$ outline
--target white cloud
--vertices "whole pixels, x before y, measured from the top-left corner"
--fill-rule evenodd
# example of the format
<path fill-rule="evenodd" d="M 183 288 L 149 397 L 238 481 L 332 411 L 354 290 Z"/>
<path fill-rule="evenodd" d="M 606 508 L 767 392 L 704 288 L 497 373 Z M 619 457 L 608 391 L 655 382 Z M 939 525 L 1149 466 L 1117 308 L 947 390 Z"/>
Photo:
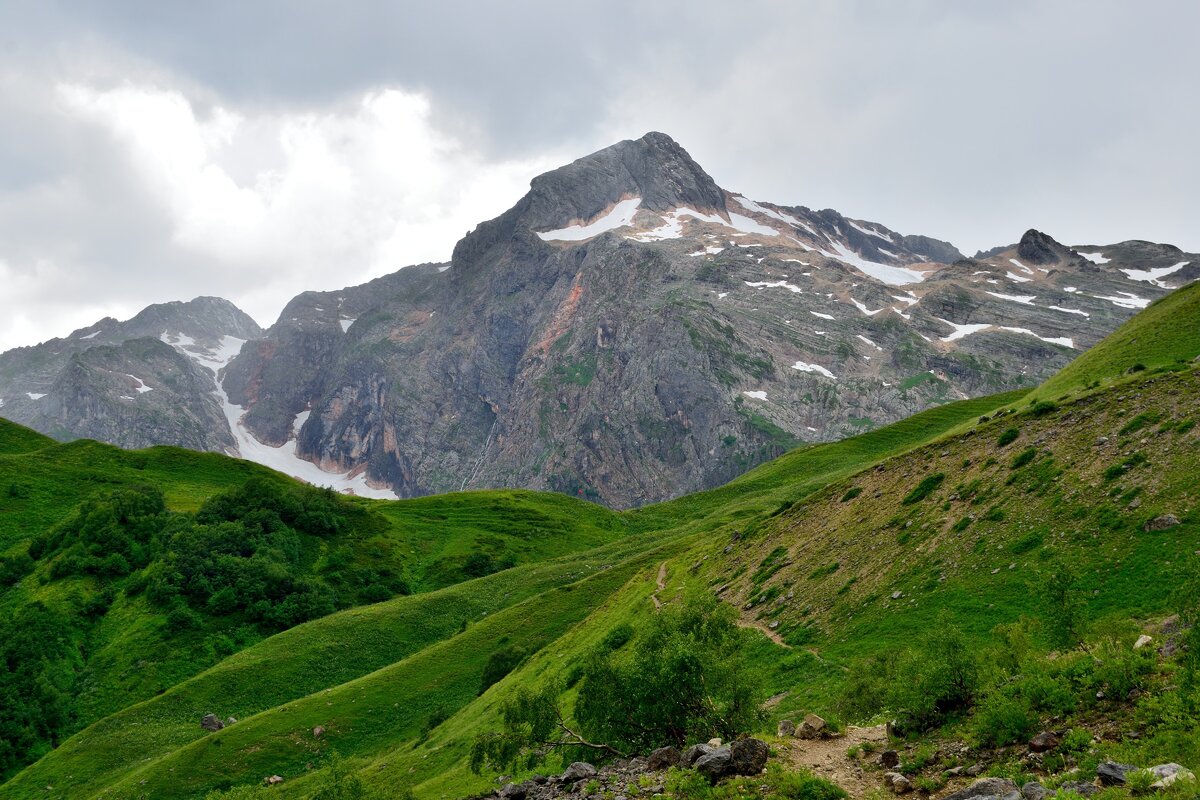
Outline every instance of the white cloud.
<path fill-rule="evenodd" d="M 158 289 L 158 297 L 139 297 L 136 291 L 82 308 L 77 298 L 57 297 L 71 308 L 52 308 L 57 298 L 40 289 L 60 284 L 54 273 L 96 272 L 88 242 L 66 249 L 44 245 L 36 266 L 7 267 L 14 283 L 0 298 L 0 350 L 68 332 L 47 322 L 85 325 L 99 307 L 127 316 L 153 300 L 186 299 L 194 292 L 227 296 L 265 324 L 272 322 L 283 304 L 301 290 L 340 288 L 416 263 L 447 260 L 456 241 L 479 222 L 502 213 L 524 194 L 531 178 L 563 161 L 553 153 L 536 159 L 492 161 L 436 127 L 429 98 L 393 87 L 374 90 L 327 109 L 245 110 L 212 105 L 205 109 L 178 89 L 128 83 L 107 89 L 62 81 L 55 92 L 59 112 L 70 123 L 103 135 L 122 178 L 159 216 L 142 220 L 144 228 L 122 231 L 131 243 L 125 254 L 118 248 L 109 258 L 128 260 L 110 269 L 130 275 L 141 274 Z M 88 197 L 70 211 L 81 216 L 102 192 L 76 186 L 88 176 L 76 174 L 66 185 Z M 14 307 L 21 294 L 40 297 L 40 323 Z M 163 247 L 141 262 L 134 243 L 139 237 L 164 239 Z M 46 204 L 43 215 L 65 207 L 61 199 Z M 25 290 L 12 291 L 19 274 L 31 282 Z M 0 258 L 17 263 L 0 242 Z"/>

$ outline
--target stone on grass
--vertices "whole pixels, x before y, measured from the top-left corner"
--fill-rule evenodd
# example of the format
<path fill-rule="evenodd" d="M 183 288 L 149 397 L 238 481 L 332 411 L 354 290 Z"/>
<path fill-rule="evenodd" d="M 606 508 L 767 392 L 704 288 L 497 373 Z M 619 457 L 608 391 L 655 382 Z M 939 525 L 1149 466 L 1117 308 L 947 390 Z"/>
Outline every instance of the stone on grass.
<path fill-rule="evenodd" d="M 754 738 L 746 738 L 735 741 L 730 747 L 731 753 L 731 774 L 746 776 L 754 776 L 763 772 L 769 753 L 768 745 L 761 740 Z"/>
<path fill-rule="evenodd" d="M 884 785 L 887 789 L 896 794 L 903 794 L 912 790 L 912 783 L 907 777 L 897 772 L 886 772 L 883 779 Z"/>
<path fill-rule="evenodd" d="M 697 759 L 693 766 L 696 771 L 703 775 L 714 785 L 722 777 L 731 774 L 732 767 L 732 753 L 730 747 L 721 746 L 713 749 L 708 753 Z"/>
<path fill-rule="evenodd" d="M 1136 641 L 1134 645 L 1134 649 L 1140 649 L 1152 643 L 1153 639 L 1151 636 L 1143 634 Z"/>
<path fill-rule="evenodd" d="M 1029 743 L 1029 749 L 1035 753 L 1043 753 L 1053 750 L 1059 746 L 1060 740 L 1058 736 L 1052 732 L 1043 731 L 1032 738 Z"/>
<path fill-rule="evenodd" d="M 879 761 L 880 765 L 885 768 L 893 768 L 899 765 L 900 760 L 898 751 L 889 749 L 884 751 L 880 754 Z"/>
<path fill-rule="evenodd" d="M 796 731 L 796 724 L 791 720 L 786 719 L 779 722 L 777 729 L 777 735 L 781 738 L 794 736 Z"/>
<path fill-rule="evenodd" d="M 1097 776 L 1103 786 L 1120 786 L 1126 783 L 1128 773 L 1137 769 L 1137 767 L 1133 765 L 1122 764 L 1110 761 L 1104 761 L 1097 768 Z"/>
<path fill-rule="evenodd" d="M 597 772 L 596 768 L 591 764 L 584 762 L 572 762 L 560 776 L 560 780 L 565 783 L 593 777 Z"/>
<path fill-rule="evenodd" d="M 680 766 L 684 768 L 691 768 L 699 758 L 711 752 L 713 748 L 705 744 L 696 744 L 686 749 L 681 756 L 680 762 Z"/>
<path fill-rule="evenodd" d="M 207 713 L 202 718 L 200 725 L 202 729 L 210 731 L 218 731 L 224 728 L 224 723 L 214 713 Z"/>
<path fill-rule="evenodd" d="M 670 746 L 665 746 L 657 749 L 650 753 L 646 761 L 646 765 L 648 769 L 656 771 L 664 770 L 679 764 L 681 756 L 677 748 Z"/>
<path fill-rule="evenodd" d="M 1022 796 L 1016 784 L 1010 780 L 996 777 L 991 777 L 978 780 L 968 787 L 946 796 L 943 800 L 970 800 L 974 798 L 998 798 L 1002 800 L 1022 800 Z"/>

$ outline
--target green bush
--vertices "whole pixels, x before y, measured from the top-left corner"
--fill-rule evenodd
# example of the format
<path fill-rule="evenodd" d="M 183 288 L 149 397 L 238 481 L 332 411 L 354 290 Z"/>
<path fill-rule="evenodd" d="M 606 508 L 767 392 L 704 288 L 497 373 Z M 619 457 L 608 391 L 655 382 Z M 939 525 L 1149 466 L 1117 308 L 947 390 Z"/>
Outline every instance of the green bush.
<path fill-rule="evenodd" d="M 944 473 L 936 473 L 925 478 L 902 500 L 902 504 L 909 505 L 922 501 L 928 497 L 941 486 L 945 479 Z"/>
<path fill-rule="evenodd" d="M 1014 427 L 1010 427 L 1001 433 L 997 441 L 998 447 L 1003 447 L 1011 443 L 1017 439 L 1019 435 L 1019 430 Z"/>
<path fill-rule="evenodd" d="M 495 651 L 489 656 L 482 673 L 480 687 L 477 694 L 481 695 L 511 672 L 527 657 L 528 653 L 524 648 L 510 645 Z"/>
<path fill-rule="evenodd" d="M 995 691 L 985 697 L 974 711 L 971 727 L 977 742 L 983 747 L 998 747 L 1027 740 L 1038 728 L 1038 718 L 1025 699 L 1005 691 Z"/>
<path fill-rule="evenodd" d="M 895 677 L 888 683 L 887 706 L 895 710 L 903 730 L 924 731 L 941 724 L 952 715 L 967 710 L 973 702 L 979 685 L 978 667 L 967 641 L 946 615 L 942 613 L 914 650 L 905 653 L 897 665 Z"/>
<path fill-rule="evenodd" d="M 1036 447 L 1029 447 L 1014 458 L 1011 463 L 1011 468 L 1015 470 L 1020 468 L 1030 463 L 1036 458 L 1038 451 Z"/>
<path fill-rule="evenodd" d="M 840 502 L 847 502 L 859 496 L 863 490 L 861 486 L 854 486 L 847 490 L 842 496 Z"/>

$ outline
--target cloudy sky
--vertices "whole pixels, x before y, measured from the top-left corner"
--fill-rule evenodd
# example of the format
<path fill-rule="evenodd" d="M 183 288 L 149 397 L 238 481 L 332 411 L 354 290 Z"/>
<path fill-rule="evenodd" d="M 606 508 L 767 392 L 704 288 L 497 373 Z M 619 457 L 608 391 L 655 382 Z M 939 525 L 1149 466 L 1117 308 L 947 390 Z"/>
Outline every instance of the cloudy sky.
<path fill-rule="evenodd" d="M 149 303 L 213 294 L 229 297 L 266 325 L 299 290 L 340 288 L 421 261 L 445 260 L 461 234 L 512 205 L 536 174 L 621 139 L 660 129 L 674 136 L 725 187 L 756 199 L 821 208 L 952 241 L 965 252 L 1013 241 L 1035 226 L 1072 245 L 1147 238 L 1200 252 L 1200 160 L 1197 156 L 1200 2 L 829 0 L 690 0 L 686 3 L 546 0 L 403 2 L 398 0 L 165 3 L 155 0 L 0 0 L 0 350 L 66 334 L 105 315 L 126 318 Z"/>

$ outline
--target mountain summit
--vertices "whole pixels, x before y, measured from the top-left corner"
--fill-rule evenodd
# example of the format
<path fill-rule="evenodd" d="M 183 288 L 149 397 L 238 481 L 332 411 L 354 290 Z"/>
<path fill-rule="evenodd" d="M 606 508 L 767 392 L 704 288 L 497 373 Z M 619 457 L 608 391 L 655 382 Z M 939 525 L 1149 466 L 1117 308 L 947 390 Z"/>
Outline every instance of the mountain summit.
<path fill-rule="evenodd" d="M 266 333 L 247 328 L 214 307 L 204 313 L 222 324 L 201 330 L 161 321 L 126 332 L 109 320 L 46 346 L 60 358 L 78 356 L 65 383 L 33 359 L 5 353 L 0 371 L 4 413 L 62 438 L 88 434 L 124 444 L 162 442 L 240 454 L 311 481 L 359 493 L 407 496 L 484 487 L 547 488 L 625 508 L 717 485 L 799 443 L 838 440 L 951 400 L 1036 384 L 1160 295 L 1197 277 L 1200 257 L 1146 242 L 1068 247 L 1034 230 L 1018 243 L 966 259 L 949 243 L 827 210 L 767 203 L 721 188 L 670 136 L 653 133 L 613 145 L 532 180 L 529 192 L 504 214 L 481 224 L 459 242 L 449 263 L 412 266 L 358 287 L 296 296 Z"/>

